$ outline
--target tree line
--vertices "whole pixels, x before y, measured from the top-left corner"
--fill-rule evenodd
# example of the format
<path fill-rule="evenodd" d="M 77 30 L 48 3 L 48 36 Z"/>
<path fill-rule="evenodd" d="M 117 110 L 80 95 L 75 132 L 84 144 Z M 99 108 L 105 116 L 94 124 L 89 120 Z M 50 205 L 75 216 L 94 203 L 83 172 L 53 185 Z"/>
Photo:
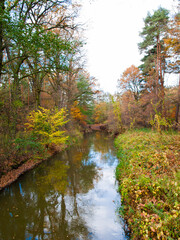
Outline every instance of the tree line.
<path fill-rule="evenodd" d="M 118 93 L 113 96 L 108 96 L 108 93 L 103 95 L 96 106 L 96 114 L 95 121 L 98 122 L 105 121 L 115 132 L 119 132 L 124 127 L 148 127 L 152 125 L 161 128 L 173 126 L 173 127 L 177 128 L 179 124 L 180 85 L 172 87 L 166 87 L 164 83 L 166 74 L 174 74 L 178 78 L 180 70 L 179 59 L 180 46 L 179 41 L 179 31 L 180 15 L 177 13 L 171 16 L 168 10 L 160 7 L 152 13 L 148 13 L 144 21 L 144 26 L 140 34 L 142 41 L 138 44 L 139 52 L 143 55 L 142 64 L 138 67 L 132 65 L 123 72 L 118 80 Z"/>
<path fill-rule="evenodd" d="M 16 135 L 25 117 L 29 111 L 36 109 L 40 106 L 47 108 L 57 107 L 59 110 L 63 107 L 70 111 L 72 106 L 74 111 L 73 116 L 78 118 L 76 112 L 81 109 L 87 111 L 92 100 L 91 97 L 94 84 L 94 78 L 90 77 L 89 73 L 84 70 L 83 65 L 83 55 L 81 49 L 83 45 L 82 34 L 82 29 L 76 21 L 80 7 L 81 6 L 69 0 L 62 0 L 58 1 L 52 0 L 41 1 L 31 0 L 16 0 L 10 1 L 2 0 L 0 6 L 1 15 L 0 20 L 0 91 L 1 95 L 0 100 L 1 114 L 0 123 L 1 132 Z M 84 117 L 79 116 L 80 120 Z"/>

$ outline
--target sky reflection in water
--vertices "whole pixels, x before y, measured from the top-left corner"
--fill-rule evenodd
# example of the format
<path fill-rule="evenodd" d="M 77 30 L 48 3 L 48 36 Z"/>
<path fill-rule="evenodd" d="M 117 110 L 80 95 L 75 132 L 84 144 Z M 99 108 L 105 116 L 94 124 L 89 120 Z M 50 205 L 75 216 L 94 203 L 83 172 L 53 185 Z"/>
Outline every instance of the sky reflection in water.
<path fill-rule="evenodd" d="M 123 229 L 123 222 L 118 216 L 117 211 L 120 204 L 120 195 L 116 192 L 117 186 L 115 183 L 114 172 L 118 161 L 113 151 L 112 140 L 102 133 L 96 132 L 95 134 L 91 134 L 84 138 L 80 146 L 73 147 L 69 150 L 59 154 L 23 176 L 16 182 L 4 190 L 0 195 L 0 239 L 5 240 L 10 240 L 15 239 L 19 240 L 24 239 L 28 240 L 32 239 L 37 240 L 43 239 L 62 240 L 86 240 L 90 239 L 99 240 L 120 240 L 127 239 Z"/>

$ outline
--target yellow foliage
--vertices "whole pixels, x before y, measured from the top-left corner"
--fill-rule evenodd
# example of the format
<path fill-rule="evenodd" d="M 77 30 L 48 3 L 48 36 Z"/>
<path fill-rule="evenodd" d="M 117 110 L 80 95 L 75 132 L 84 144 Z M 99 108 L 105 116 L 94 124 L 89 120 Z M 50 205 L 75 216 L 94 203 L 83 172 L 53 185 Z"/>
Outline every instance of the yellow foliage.
<path fill-rule="evenodd" d="M 62 108 L 60 111 L 56 110 L 52 111 L 48 109 L 45 109 L 41 107 L 38 111 L 32 111 L 28 117 L 27 120 L 29 121 L 24 125 L 26 125 L 28 130 L 31 131 L 34 136 L 44 145 L 50 146 L 51 144 L 61 145 L 65 144 L 68 138 L 64 133 L 66 132 L 61 129 L 67 122 L 66 117 L 67 117 L 66 110 Z"/>
<path fill-rule="evenodd" d="M 95 108 L 94 117 L 95 123 L 104 123 L 107 119 L 107 104 L 104 102 L 100 102 L 102 103 L 97 104 Z"/>
<path fill-rule="evenodd" d="M 71 108 L 71 115 L 73 118 L 81 123 L 85 124 L 85 121 L 87 117 L 83 114 L 82 113 L 78 105 L 78 101 L 75 101 L 72 107 Z"/>

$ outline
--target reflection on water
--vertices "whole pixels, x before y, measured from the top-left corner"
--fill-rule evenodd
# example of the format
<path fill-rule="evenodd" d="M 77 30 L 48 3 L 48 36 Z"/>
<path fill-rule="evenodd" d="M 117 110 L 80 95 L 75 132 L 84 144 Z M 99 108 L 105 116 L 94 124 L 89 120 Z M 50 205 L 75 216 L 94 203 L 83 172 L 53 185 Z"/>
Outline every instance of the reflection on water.
<path fill-rule="evenodd" d="M 127 239 L 123 230 L 123 221 L 117 216 L 116 212 L 119 205 L 120 197 L 116 190 L 114 175 L 114 171 L 118 161 L 113 151 L 112 140 L 106 135 L 102 133 L 96 132 L 85 137 L 80 145 L 58 154 L 48 161 L 44 162 L 40 166 L 23 176 L 16 182 L 0 193 L 0 240 L 24 240 L 87 240 L 91 239 L 98 240 L 118 240 Z"/>

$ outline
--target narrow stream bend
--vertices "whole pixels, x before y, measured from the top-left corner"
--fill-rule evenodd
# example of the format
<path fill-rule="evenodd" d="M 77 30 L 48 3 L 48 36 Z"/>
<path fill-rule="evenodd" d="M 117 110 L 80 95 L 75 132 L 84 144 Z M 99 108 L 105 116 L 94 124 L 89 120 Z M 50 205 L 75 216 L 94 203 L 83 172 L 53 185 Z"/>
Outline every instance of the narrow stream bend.
<path fill-rule="evenodd" d="M 103 133 L 96 132 L 85 137 L 80 146 L 73 147 L 69 150 L 65 151 L 54 156 L 49 160 L 43 163 L 33 170 L 20 177 L 18 181 L 13 184 L 0 193 L 0 240 L 46 240 L 87 240 L 91 239 L 96 240 L 123 240 L 127 238 L 123 229 L 123 222 L 118 215 L 117 211 L 120 205 L 120 196 L 116 190 L 115 178 L 114 173 L 118 160 L 113 150 L 113 140 Z"/>

